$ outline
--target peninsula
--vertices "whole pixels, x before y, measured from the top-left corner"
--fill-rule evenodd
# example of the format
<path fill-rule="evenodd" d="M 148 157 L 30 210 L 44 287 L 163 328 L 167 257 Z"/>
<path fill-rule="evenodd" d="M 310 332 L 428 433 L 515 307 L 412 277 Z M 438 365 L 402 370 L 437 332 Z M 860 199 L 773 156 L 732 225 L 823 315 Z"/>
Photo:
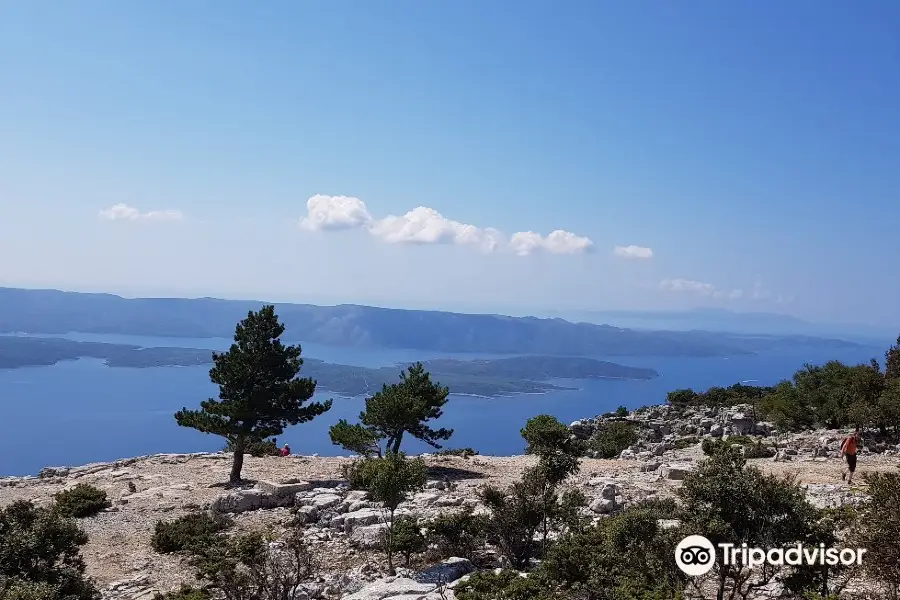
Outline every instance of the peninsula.
<path fill-rule="evenodd" d="M 521 356 L 486 360 L 437 359 L 423 362 L 436 381 L 448 386 L 457 394 L 491 397 L 523 393 L 540 393 L 573 388 L 547 382 L 556 379 L 613 379 L 646 380 L 659 376 L 653 369 L 633 367 L 587 358 L 572 358 L 549 356 Z M 0 370 L 36 366 L 49 366 L 62 361 L 90 358 L 102 360 L 110 367 L 151 368 L 155 367 L 198 366 L 212 364 L 212 351 L 207 349 L 167 347 L 142 347 L 134 345 L 74 341 L 62 338 L 22 336 L 0 336 Z M 358 396 L 376 391 L 384 384 L 395 383 L 398 374 L 406 365 L 387 366 L 375 368 L 329 363 L 313 358 L 304 358 L 304 365 L 300 375 L 316 379 L 319 389 L 344 396 Z"/>

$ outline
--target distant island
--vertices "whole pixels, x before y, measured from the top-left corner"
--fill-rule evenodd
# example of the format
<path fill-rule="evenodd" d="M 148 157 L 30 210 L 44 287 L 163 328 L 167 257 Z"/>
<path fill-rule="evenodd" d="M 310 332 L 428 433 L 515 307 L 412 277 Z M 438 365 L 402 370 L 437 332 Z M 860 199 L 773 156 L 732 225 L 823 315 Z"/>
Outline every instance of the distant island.
<path fill-rule="evenodd" d="M 705 331 L 665 331 L 630 329 L 561 319 L 394 309 L 355 305 L 319 306 L 300 304 L 276 304 L 276 311 L 292 339 L 332 346 L 380 349 L 410 349 L 430 352 L 602 357 L 625 356 L 692 357 L 720 357 L 750 355 L 775 349 L 808 348 L 824 349 L 861 348 L 861 344 L 835 339 L 797 335 L 740 334 Z M 258 310 L 264 302 L 213 299 L 124 298 L 108 294 L 90 294 L 58 291 L 0 288 L 0 331 L 58 335 L 72 332 L 189 338 L 232 337 L 235 323 L 252 310 Z"/>
<path fill-rule="evenodd" d="M 422 362 L 435 380 L 450 387 L 452 393 L 490 397 L 526 393 L 542 393 L 573 388 L 547 382 L 554 379 L 612 379 L 645 380 L 659 376 L 653 369 L 633 367 L 587 358 L 573 358 L 553 356 L 524 356 L 486 360 L 436 359 Z M 212 365 L 212 351 L 207 349 L 164 347 L 143 348 L 133 345 L 74 341 L 61 338 L 21 336 L 0 336 L 0 370 L 36 366 L 50 366 L 62 361 L 90 358 L 104 360 L 109 367 L 151 368 L 156 367 Z M 319 389 L 346 396 L 357 396 L 377 391 L 384 384 L 395 383 L 404 365 L 374 368 L 329 363 L 313 358 L 306 358 L 300 375 L 317 379 Z"/>

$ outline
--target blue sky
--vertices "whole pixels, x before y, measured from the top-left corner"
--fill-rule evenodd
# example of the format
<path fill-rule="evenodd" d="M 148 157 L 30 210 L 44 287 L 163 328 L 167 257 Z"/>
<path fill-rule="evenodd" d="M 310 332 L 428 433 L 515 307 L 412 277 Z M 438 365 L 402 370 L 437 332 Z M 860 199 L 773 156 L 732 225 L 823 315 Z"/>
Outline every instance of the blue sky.
<path fill-rule="evenodd" d="M 900 253 L 900 5 L 892 1 L 694 2 L 419 2 L 169 2 L 77 2 L 0 4 L 0 285 L 106 291 L 135 295 L 197 295 L 484 310 L 538 309 L 673 309 L 702 306 L 787 313 L 819 320 L 895 324 L 900 284 L 895 258 Z"/>

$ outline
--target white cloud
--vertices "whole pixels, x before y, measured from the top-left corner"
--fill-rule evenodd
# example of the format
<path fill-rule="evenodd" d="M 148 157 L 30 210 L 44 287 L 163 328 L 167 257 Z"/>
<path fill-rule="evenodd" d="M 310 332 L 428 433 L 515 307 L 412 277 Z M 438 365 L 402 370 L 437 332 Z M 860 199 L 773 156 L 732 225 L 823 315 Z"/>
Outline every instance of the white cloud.
<path fill-rule="evenodd" d="M 614 255 L 624 258 L 635 259 L 649 259 L 653 257 L 653 252 L 651 248 L 632 245 L 627 246 L 616 246 L 614 249 Z"/>
<path fill-rule="evenodd" d="M 556 230 L 544 237 L 535 232 L 516 232 L 510 238 L 509 246 L 517 255 L 524 256 L 541 251 L 555 254 L 577 254 L 591 251 L 594 244 L 589 238 L 580 236 L 563 230 Z"/>
<path fill-rule="evenodd" d="M 363 202 L 356 197 L 338 196 L 314 195 L 307 200 L 307 216 L 302 219 L 300 224 L 302 228 L 312 231 L 323 230 L 334 230 L 354 228 L 366 225 L 372 222 L 372 217 Z"/>
<path fill-rule="evenodd" d="M 718 299 L 739 300 L 745 297 L 745 290 L 737 288 L 729 290 L 718 289 L 714 284 L 692 280 L 682 279 L 665 279 L 660 282 L 660 289 L 671 292 L 686 293 L 690 293 L 713 298 Z M 755 294 L 752 298 L 758 298 Z"/>
<path fill-rule="evenodd" d="M 369 228 L 370 233 L 388 243 L 473 245 L 489 252 L 499 247 L 503 242 L 503 234 L 497 230 L 492 228 L 482 229 L 473 225 L 462 223 L 446 218 L 434 209 L 420 206 L 401 216 L 389 216 L 373 222 Z"/>
<path fill-rule="evenodd" d="M 771 293 L 765 289 L 760 281 L 756 281 L 754 284 L 752 293 L 751 294 L 751 298 L 755 300 L 765 300 L 771 298 Z"/>
<path fill-rule="evenodd" d="M 176 221 L 181 220 L 185 217 L 182 212 L 178 210 L 159 210 L 143 212 L 136 208 L 123 203 L 119 203 L 99 212 L 99 217 L 107 220 L 116 221 L 118 220 L 127 221 L 145 220 L 150 221 Z"/>
<path fill-rule="evenodd" d="M 420 206 L 401 216 L 392 215 L 379 219 L 373 217 L 362 200 L 355 197 L 316 195 L 307 200 L 307 216 L 301 219 L 301 228 L 312 231 L 359 228 L 367 230 L 370 234 L 386 243 L 397 244 L 450 244 L 476 247 L 486 252 L 505 250 L 524 256 L 538 252 L 557 254 L 573 254 L 589 252 L 594 244 L 590 239 L 562 230 L 555 230 L 545 237 L 536 232 L 518 232 L 507 238 L 500 230 L 490 227 L 485 228 L 452 220 L 431 208 Z"/>
<path fill-rule="evenodd" d="M 702 295 L 713 295 L 717 290 L 713 284 L 691 280 L 679 279 L 665 279 L 660 282 L 660 288 L 666 291 L 677 292 L 683 292 L 696 293 Z"/>

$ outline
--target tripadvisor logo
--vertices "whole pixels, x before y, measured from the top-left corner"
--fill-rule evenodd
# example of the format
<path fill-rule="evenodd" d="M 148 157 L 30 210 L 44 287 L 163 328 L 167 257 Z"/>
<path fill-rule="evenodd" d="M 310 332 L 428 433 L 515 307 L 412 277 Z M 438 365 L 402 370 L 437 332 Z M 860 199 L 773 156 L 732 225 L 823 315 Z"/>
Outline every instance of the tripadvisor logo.
<path fill-rule="evenodd" d="M 778 566 L 789 565 L 793 566 L 806 565 L 834 566 L 839 565 L 860 565 L 867 549 L 839 548 L 829 548 L 822 544 L 815 546 L 806 546 L 800 543 L 788 547 L 765 549 L 748 547 L 747 544 L 736 545 L 731 543 L 721 543 L 716 546 L 707 538 L 697 535 L 685 537 L 676 547 L 675 552 L 676 565 L 686 574 L 692 576 L 700 576 L 710 571 L 716 562 L 716 547 L 721 550 L 722 565 L 741 565 L 752 568 L 765 564 Z"/>

